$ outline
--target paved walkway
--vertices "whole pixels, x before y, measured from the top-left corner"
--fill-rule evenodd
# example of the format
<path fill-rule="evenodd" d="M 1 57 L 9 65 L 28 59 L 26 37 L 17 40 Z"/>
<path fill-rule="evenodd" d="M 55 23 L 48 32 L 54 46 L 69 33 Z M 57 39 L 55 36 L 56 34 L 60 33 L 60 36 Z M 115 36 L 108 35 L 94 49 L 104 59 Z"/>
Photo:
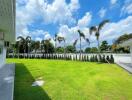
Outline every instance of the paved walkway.
<path fill-rule="evenodd" d="M 15 64 L 8 64 L 4 65 L 1 69 L 0 67 L 0 100 L 13 100 L 14 85 L 14 75 L 15 69 L 14 71 L 15 67 Z"/>
<path fill-rule="evenodd" d="M 129 72 L 132 73 L 132 64 L 131 63 L 127 63 L 117 62 L 117 64 Z"/>

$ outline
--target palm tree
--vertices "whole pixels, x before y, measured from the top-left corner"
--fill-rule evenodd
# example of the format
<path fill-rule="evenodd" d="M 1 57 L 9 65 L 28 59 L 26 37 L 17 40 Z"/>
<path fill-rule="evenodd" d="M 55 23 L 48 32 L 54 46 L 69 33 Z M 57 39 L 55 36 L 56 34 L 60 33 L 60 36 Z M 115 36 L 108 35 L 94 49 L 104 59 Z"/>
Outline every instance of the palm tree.
<path fill-rule="evenodd" d="M 109 22 L 109 20 L 105 20 L 101 22 L 98 26 L 94 26 L 90 27 L 89 32 L 91 36 L 94 31 L 96 38 L 98 42 L 98 49 L 100 53 L 100 47 L 99 49 L 100 45 L 99 37 L 100 35 L 100 31 L 103 27 L 105 24 Z"/>
<path fill-rule="evenodd" d="M 32 37 L 28 36 L 26 38 L 27 50 L 27 54 L 29 58 L 30 48 L 31 38 Z"/>
<path fill-rule="evenodd" d="M 57 35 L 56 33 L 54 38 L 55 44 L 55 52 L 56 54 L 57 42 Z"/>
<path fill-rule="evenodd" d="M 65 49 L 66 49 L 65 45 L 66 47 L 65 43 L 66 45 L 65 40 L 65 38 L 60 36 L 57 36 L 57 41 L 58 39 L 59 43 L 63 41 L 64 41 L 64 58 L 66 57 L 66 50 Z"/>
<path fill-rule="evenodd" d="M 15 45 L 17 56 L 18 54 L 18 59 L 19 57 L 19 41 L 16 41 Z"/>
<path fill-rule="evenodd" d="M 19 44 L 18 49 L 19 47 L 19 51 L 20 53 L 20 48 L 21 46 L 24 50 L 25 48 L 25 41 L 24 37 L 20 36 L 16 38 L 19 40 L 18 46 Z M 24 58 L 25 56 L 24 57 L 25 49 L 23 54 Z M 19 54 L 19 56 L 20 56 L 20 55 Z"/>
<path fill-rule="evenodd" d="M 86 39 L 86 43 L 87 41 L 90 45 L 90 42 L 88 38 L 85 38 L 85 37 L 84 33 L 79 30 L 78 30 L 80 41 L 80 60 L 81 58 L 82 45 L 81 44 L 82 40 L 82 36 L 85 41 Z"/>
<path fill-rule="evenodd" d="M 41 43 L 41 50 L 44 58 L 44 50 L 45 52 L 44 47 L 44 40 L 42 40 Z"/>
<path fill-rule="evenodd" d="M 52 39 L 46 39 L 48 40 L 44 40 L 44 44 L 45 52 L 48 53 L 49 53 L 49 49 L 48 51 L 49 47 L 49 44 L 51 40 Z"/>
<path fill-rule="evenodd" d="M 27 53 L 28 55 L 29 51 L 29 43 L 31 42 L 31 38 L 32 37 L 28 36 L 25 38 L 21 36 L 17 37 L 17 39 L 20 39 L 19 43 L 19 48 L 21 44 L 24 50 L 24 53 L 28 52 Z M 24 57 L 25 57 L 25 56 L 24 55 Z"/>
<path fill-rule="evenodd" d="M 40 41 L 35 41 L 34 45 L 35 53 L 36 55 L 36 51 L 40 48 Z"/>
<path fill-rule="evenodd" d="M 73 47 L 76 48 L 76 46 L 78 39 L 76 39 L 73 43 Z"/>
<path fill-rule="evenodd" d="M 15 44 L 11 44 L 11 47 L 13 51 L 13 59 L 15 55 Z"/>

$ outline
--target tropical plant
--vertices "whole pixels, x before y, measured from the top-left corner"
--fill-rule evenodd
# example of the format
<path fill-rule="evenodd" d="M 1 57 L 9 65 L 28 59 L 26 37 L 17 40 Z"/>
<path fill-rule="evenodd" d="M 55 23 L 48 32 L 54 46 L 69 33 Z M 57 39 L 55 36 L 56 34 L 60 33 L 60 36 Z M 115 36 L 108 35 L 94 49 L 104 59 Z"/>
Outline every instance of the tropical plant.
<path fill-rule="evenodd" d="M 34 46 L 35 54 L 36 52 L 40 47 L 40 41 L 35 41 Z"/>
<path fill-rule="evenodd" d="M 76 50 L 74 46 L 70 45 L 66 46 L 66 52 L 69 53 L 75 53 Z"/>
<path fill-rule="evenodd" d="M 92 53 L 97 53 L 98 51 L 97 47 L 92 47 L 90 51 Z"/>
<path fill-rule="evenodd" d="M 58 36 L 57 35 L 57 39 L 59 42 L 60 44 L 63 40 L 64 42 L 64 58 L 65 56 L 66 52 L 65 48 L 66 49 L 65 45 L 66 47 L 65 38 L 64 37 Z"/>
<path fill-rule="evenodd" d="M 109 46 L 107 41 L 102 41 L 101 45 L 100 46 L 100 50 L 101 52 L 105 52 L 109 50 L 108 49 L 111 47 Z"/>
<path fill-rule="evenodd" d="M 90 45 L 90 43 L 89 39 L 85 37 L 84 33 L 82 31 L 78 30 L 80 41 L 80 60 L 81 58 L 82 45 L 81 44 L 82 40 L 82 36 L 85 41 L 86 39 L 86 43 L 87 41 Z"/>
<path fill-rule="evenodd" d="M 118 37 L 114 42 L 114 44 L 118 44 L 122 42 L 132 38 L 132 33 L 128 34 L 124 34 Z"/>
<path fill-rule="evenodd" d="M 62 47 L 57 47 L 56 50 L 57 53 L 64 53 L 64 48 Z"/>
<path fill-rule="evenodd" d="M 29 45 L 30 47 L 29 43 L 31 42 L 31 38 L 32 37 L 28 36 L 25 38 L 21 36 L 17 37 L 17 38 L 19 41 L 19 47 L 22 47 L 24 49 L 24 53 L 28 53 L 27 54 L 29 53 L 29 47 L 30 49 Z"/>
<path fill-rule="evenodd" d="M 101 22 L 98 26 L 94 26 L 90 27 L 89 32 L 91 36 L 94 31 L 96 38 L 98 42 L 98 49 L 100 53 L 100 47 L 99 49 L 100 45 L 100 39 L 99 41 L 100 33 L 100 32 L 104 25 L 109 22 L 109 20 L 105 20 Z"/>
<path fill-rule="evenodd" d="M 85 53 L 90 53 L 91 52 L 91 48 L 89 47 L 88 46 L 85 50 Z"/>
<path fill-rule="evenodd" d="M 56 54 L 57 42 L 57 35 L 56 33 L 54 37 L 55 45 L 55 52 Z"/>
<path fill-rule="evenodd" d="M 76 52 L 76 46 L 78 39 L 77 39 L 73 42 L 73 46 L 75 49 Z"/>
<path fill-rule="evenodd" d="M 44 53 L 53 53 L 54 51 L 54 47 L 52 43 L 51 42 L 50 43 L 51 39 L 45 39 L 47 40 L 42 40 L 42 42 L 41 42 L 43 46 L 43 47 L 44 50 L 42 50 L 46 52 Z"/>

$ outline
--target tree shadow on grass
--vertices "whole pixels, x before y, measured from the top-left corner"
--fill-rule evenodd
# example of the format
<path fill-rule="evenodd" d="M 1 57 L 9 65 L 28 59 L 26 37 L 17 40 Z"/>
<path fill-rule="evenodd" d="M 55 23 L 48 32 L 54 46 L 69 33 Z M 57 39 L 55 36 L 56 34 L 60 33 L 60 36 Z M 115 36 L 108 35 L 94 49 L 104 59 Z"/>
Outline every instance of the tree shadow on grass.
<path fill-rule="evenodd" d="M 20 63 L 16 63 L 15 72 L 15 78 L 14 93 L 14 100 L 51 100 L 51 99 L 42 87 L 36 86 L 35 87 L 31 86 L 32 84 L 35 80 L 35 79 L 24 64 Z"/>

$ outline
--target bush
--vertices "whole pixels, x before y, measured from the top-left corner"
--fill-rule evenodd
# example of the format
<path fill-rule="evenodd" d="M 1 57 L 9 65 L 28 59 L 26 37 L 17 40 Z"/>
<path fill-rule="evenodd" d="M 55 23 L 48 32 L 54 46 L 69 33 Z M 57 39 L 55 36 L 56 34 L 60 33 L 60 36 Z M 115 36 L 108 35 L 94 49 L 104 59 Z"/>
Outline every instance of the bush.
<path fill-rule="evenodd" d="M 78 60 L 77 57 L 77 53 L 76 56 L 76 60 Z"/>
<path fill-rule="evenodd" d="M 110 59 L 108 55 L 107 55 L 106 59 L 109 63 L 110 61 Z"/>
<path fill-rule="evenodd" d="M 106 55 L 103 55 L 102 62 L 105 63 L 106 63 L 105 56 Z"/>
<path fill-rule="evenodd" d="M 90 62 L 93 62 L 93 56 L 90 56 Z"/>
<path fill-rule="evenodd" d="M 87 54 L 87 61 L 89 61 L 89 56 Z"/>
<path fill-rule="evenodd" d="M 111 55 L 110 60 L 111 63 L 114 63 L 114 59 L 113 55 Z"/>
<path fill-rule="evenodd" d="M 95 62 L 98 62 L 98 58 L 96 54 L 95 57 Z"/>

